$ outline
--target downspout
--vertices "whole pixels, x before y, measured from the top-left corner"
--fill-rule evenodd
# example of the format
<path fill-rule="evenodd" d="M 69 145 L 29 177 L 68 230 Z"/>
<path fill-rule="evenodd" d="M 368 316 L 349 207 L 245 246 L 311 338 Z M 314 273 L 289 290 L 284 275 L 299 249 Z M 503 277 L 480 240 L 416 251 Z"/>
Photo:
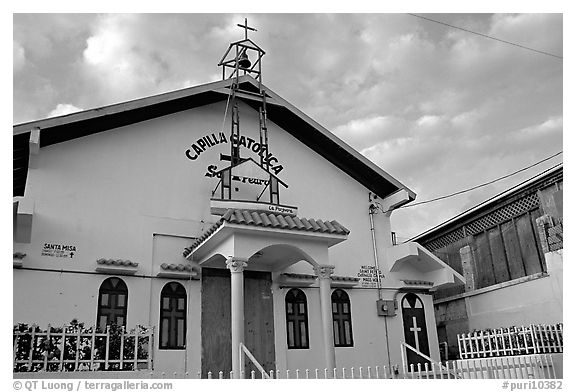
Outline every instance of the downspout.
<path fill-rule="evenodd" d="M 370 228 L 371 232 L 373 249 L 375 270 L 377 278 L 377 284 L 378 300 L 382 299 L 381 291 L 382 287 L 381 286 L 380 273 L 376 240 L 374 222 L 373 215 L 377 213 L 378 207 L 374 203 L 370 203 L 369 210 Z M 392 371 L 390 354 L 389 341 L 389 335 L 387 323 L 387 318 L 388 317 L 384 316 L 385 331 L 386 337 L 386 349 L 388 362 L 390 371 Z"/>
<path fill-rule="evenodd" d="M 377 206 L 374 204 L 370 204 L 369 209 L 370 228 L 371 232 L 373 249 L 374 257 L 374 263 L 376 271 L 377 280 L 377 284 L 378 300 L 382 299 L 381 292 L 381 285 L 380 276 L 379 271 L 380 273 L 376 241 L 374 222 L 373 216 L 377 211 Z"/>

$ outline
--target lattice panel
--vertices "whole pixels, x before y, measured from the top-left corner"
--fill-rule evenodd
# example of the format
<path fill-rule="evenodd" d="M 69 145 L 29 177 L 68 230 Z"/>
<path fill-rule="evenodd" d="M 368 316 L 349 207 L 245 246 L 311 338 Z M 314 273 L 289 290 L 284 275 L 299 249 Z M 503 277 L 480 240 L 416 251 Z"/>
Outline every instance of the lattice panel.
<path fill-rule="evenodd" d="M 523 214 L 536 208 L 539 206 L 539 199 L 537 194 L 533 193 L 515 202 L 501 208 L 467 225 L 466 226 L 466 235 L 472 235 L 481 232 L 513 218 L 519 215 Z"/>
<path fill-rule="evenodd" d="M 433 251 L 442 248 L 463 238 L 464 238 L 462 227 L 458 229 L 453 231 L 426 244 L 426 248 L 431 251 Z"/>
<path fill-rule="evenodd" d="M 533 193 L 513 203 L 507 205 L 465 226 L 466 235 L 473 235 L 488 229 L 511 219 L 539 207 L 539 199 L 537 193 Z M 464 232 L 463 228 L 459 228 L 428 243 L 424 246 L 429 250 L 434 251 L 464 238 Z"/>

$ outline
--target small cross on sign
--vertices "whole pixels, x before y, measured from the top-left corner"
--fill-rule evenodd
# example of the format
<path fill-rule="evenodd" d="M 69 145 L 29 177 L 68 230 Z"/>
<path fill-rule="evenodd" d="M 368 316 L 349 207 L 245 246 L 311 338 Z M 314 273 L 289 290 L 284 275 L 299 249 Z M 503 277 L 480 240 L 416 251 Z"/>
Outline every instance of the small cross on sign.
<path fill-rule="evenodd" d="M 248 39 L 248 30 L 254 31 L 258 31 L 256 29 L 248 26 L 247 22 L 247 18 L 245 18 L 245 22 L 244 25 L 240 24 L 237 24 L 237 25 L 245 30 L 245 39 Z"/>

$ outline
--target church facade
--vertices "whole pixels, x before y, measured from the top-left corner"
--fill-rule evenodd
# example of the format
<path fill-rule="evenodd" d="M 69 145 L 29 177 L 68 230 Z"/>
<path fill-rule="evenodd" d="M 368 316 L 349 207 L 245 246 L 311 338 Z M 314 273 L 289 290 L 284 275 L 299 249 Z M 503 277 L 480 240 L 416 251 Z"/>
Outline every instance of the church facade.
<path fill-rule="evenodd" d="M 464 281 L 461 275 L 417 243 L 393 244 L 390 217 L 394 209 L 415 199 L 413 192 L 251 76 L 237 74 L 221 81 L 101 108 L 14 126 L 14 324 L 63 325 L 74 319 L 102 330 L 112 324 L 133 328 L 138 325 L 154 327 L 153 364 L 154 371 L 204 373 L 239 369 L 243 344 L 266 370 L 402 365 L 401 341 L 425 355 L 408 354 L 408 363 L 440 359 L 432 295 L 437 288 Z M 266 135 L 262 140 L 262 100 L 265 95 Z"/>

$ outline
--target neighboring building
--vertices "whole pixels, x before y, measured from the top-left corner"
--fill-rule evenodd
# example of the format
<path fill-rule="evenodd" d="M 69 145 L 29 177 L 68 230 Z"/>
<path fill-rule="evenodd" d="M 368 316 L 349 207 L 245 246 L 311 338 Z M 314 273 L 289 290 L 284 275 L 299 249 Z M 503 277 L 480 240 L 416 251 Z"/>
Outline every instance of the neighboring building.
<path fill-rule="evenodd" d="M 465 277 L 465 284 L 439 290 L 433 295 L 438 332 L 440 342 L 448 342 L 450 355 L 454 358 L 459 351 L 455 335 L 481 329 L 536 324 L 553 324 L 562 322 L 563 220 L 563 166 L 560 165 L 516 186 L 412 239 L 422 245 Z"/>
<path fill-rule="evenodd" d="M 74 319 L 103 329 L 109 324 L 154 326 L 154 371 L 193 372 L 237 369 L 239 343 L 244 343 L 266 369 L 290 369 L 401 365 L 400 342 L 406 342 L 438 361 L 439 354 L 431 292 L 439 287 L 464 281 L 462 276 L 415 242 L 393 246 L 389 217 L 394 209 L 416 199 L 413 192 L 262 84 L 259 73 L 243 56 L 243 46 L 262 53 L 249 39 L 230 45 L 240 47 L 240 56 L 220 63 L 236 72 L 217 82 L 119 104 L 14 126 L 14 323 L 63 325 Z M 423 361 L 408 354 L 410 364 Z"/>

